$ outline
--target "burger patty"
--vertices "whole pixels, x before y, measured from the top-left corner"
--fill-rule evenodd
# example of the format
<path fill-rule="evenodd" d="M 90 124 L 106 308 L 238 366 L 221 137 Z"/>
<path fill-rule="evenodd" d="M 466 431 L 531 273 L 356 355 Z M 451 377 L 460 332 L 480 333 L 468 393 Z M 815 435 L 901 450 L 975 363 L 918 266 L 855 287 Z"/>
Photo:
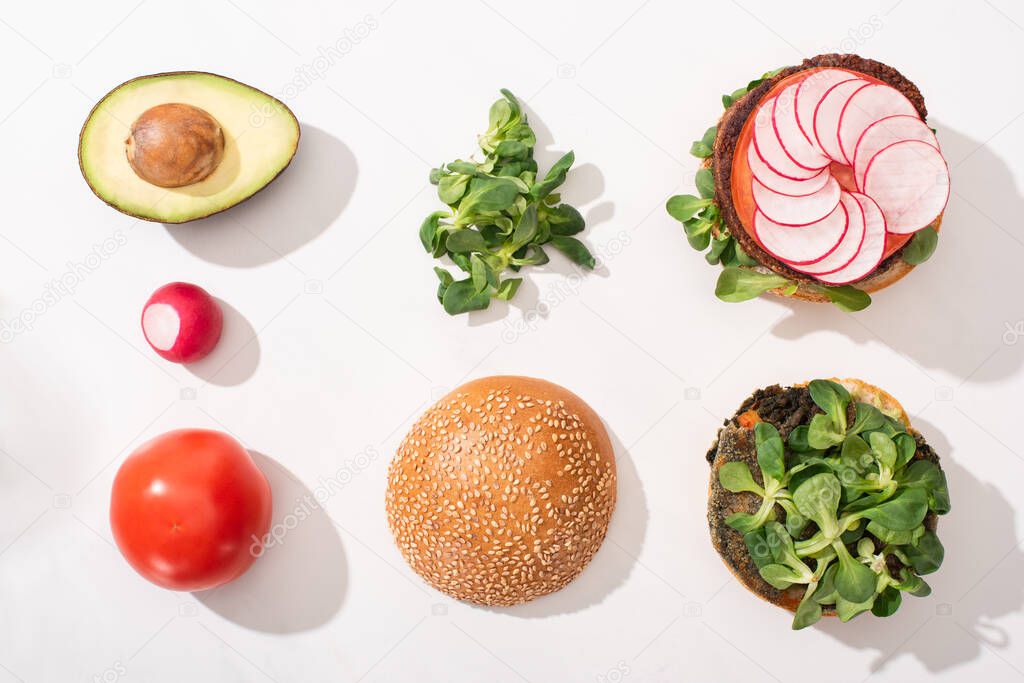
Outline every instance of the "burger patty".
<path fill-rule="evenodd" d="M 730 427 L 740 428 L 739 417 L 752 411 L 756 412 L 759 419 L 773 424 L 779 431 L 783 439 L 787 439 L 793 428 L 800 425 L 809 423 L 814 413 L 822 412 L 811 398 L 808 390 L 803 387 L 792 387 L 782 388 L 777 384 L 757 391 L 743 402 L 733 417 L 725 421 L 723 429 Z M 709 463 L 713 463 L 718 449 L 717 440 L 705 457 Z"/>
<path fill-rule="evenodd" d="M 732 163 L 736 145 L 744 125 L 767 91 L 783 79 L 800 71 L 818 67 L 841 68 L 871 76 L 895 88 L 911 101 L 923 121 L 928 116 L 923 97 L 915 85 L 894 68 L 877 61 L 850 54 L 825 54 L 804 60 L 799 66 L 785 68 L 774 76 L 766 80 L 730 106 L 723 115 L 719 123 L 712 157 L 715 188 L 715 198 L 729 231 L 747 254 L 769 269 L 793 281 L 815 283 L 819 282 L 808 275 L 794 270 L 765 251 L 744 229 L 733 204 L 731 188 Z M 903 251 L 902 247 L 885 259 L 868 278 L 888 272 L 899 262 Z"/>
<path fill-rule="evenodd" d="M 782 387 L 774 385 L 757 391 L 743 402 L 735 414 L 724 423 L 706 456 L 711 468 L 708 508 L 708 521 L 713 545 L 733 574 L 750 590 L 767 601 L 791 611 L 795 610 L 806 589 L 804 585 L 796 585 L 784 590 L 775 589 L 761 577 L 758 568 L 751 558 L 742 534 L 725 523 L 727 517 L 736 512 L 755 513 L 761 505 L 761 497 L 748 492 L 732 493 L 720 485 L 717 472 L 725 463 L 733 461 L 746 462 L 757 485 L 763 486 L 764 482 L 758 463 L 753 428 L 741 426 L 741 417 L 755 412 L 758 419 L 773 424 L 785 440 L 795 426 L 809 423 L 814 414 L 822 412 L 813 401 L 806 387 Z M 939 458 L 922 436 L 911 430 L 917 443 L 917 457 L 939 464 Z M 929 511 L 924 520 L 925 527 L 934 532 L 938 516 Z M 826 615 L 835 614 L 834 607 L 822 606 Z M 849 409 L 855 411 L 855 402 L 851 400 Z"/>

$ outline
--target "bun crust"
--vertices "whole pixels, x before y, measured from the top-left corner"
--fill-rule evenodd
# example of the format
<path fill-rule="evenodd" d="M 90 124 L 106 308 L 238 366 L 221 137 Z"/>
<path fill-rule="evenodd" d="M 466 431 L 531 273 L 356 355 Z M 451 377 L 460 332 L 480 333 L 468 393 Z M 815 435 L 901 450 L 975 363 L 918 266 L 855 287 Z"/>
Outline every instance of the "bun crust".
<path fill-rule="evenodd" d="M 747 232 L 740 220 L 732 200 L 731 183 L 733 155 L 743 127 L 765 94 L 780 81 L 800 71 L 821 67 L 841 68 L 865 74 L 886 83 L 899 91 L 909 99 L 923 120 L 928 116 L 923 97 L 916 85 L 895 69 L 880 62 L 848 54 L 825 54 L 804 60 L 799 66 L 785 68 L 759 85 L 730 106 L 720 119 L 712 157 L 704 162 L 714 170 L 715 199 L 722 212 L 724 222 L 745 252 L 762 265 L 758 270 L 765 273 L 776 273 L 798 283 L 798 289 L 790 297 L 816 303 L 828 303 L 828 299 L 811 287 L 819 282 L 808 275 L 792 269 L 765 251 Z M 871 275 L 852 284 L 865 292 L 872 293 L 887 287 L 906 276 L 915 266 L 902 261 L 901 255 L 905 247 L 901 247 L 883 261 Z M 940 229 L 942 218 L 941 213 L 931 227 Z M 782 290 L 771 290 L 771 293 L 782 296 Z"/>
<path fill-rule="evenodd" d="M 390 466 L 386 499 L 388 522 L 404 560 L 431 586 L 459 600 L 488 605 L 515 605 L 560 589 L 577 577 L 600 547 L 605 536 L 616 501 L 616 470 L 612 443 L 598 415 L 581 398 L 554 383 L 526 377 L 502 376 L 475 380 L 457 388 L 428 409 L 407 434 Z"/>

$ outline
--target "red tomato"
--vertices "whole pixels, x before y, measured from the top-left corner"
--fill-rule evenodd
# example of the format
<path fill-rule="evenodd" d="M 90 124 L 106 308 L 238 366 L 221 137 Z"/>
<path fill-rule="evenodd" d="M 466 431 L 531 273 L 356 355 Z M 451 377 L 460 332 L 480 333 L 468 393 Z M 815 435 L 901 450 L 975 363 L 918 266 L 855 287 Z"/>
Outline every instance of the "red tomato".
<path fill-rule="evenodd" d="M 146 579 L 162 587 L 182 591 L 206 590 L 233 580 L 246 571 L 262 551 L 262 541 L 270 526 L 272 507 L 271 491 L 268 482 L 247 451 L 234 438 L 214 430 L 184 429 L 165 433 L 140 446 L 122 463 L 112 486 L 110 521 L 116 543 L 129 564 Z"/>

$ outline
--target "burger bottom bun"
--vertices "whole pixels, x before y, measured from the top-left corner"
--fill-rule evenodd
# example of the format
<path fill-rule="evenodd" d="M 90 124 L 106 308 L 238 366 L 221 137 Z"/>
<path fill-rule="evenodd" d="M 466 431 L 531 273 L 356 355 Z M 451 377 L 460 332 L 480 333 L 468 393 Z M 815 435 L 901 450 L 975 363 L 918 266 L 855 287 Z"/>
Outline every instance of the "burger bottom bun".
<path fill-rule="evenodd" d="M 712 466 L 709 487 L 708 520 L 713 545 L 728 569 L 746 588 L 759 597 L 789 611 L 795 611 L 806 589 L 800 585 L 784 590 L 776 589 L 762 579 L 739 532 L 728 526 L 724 520 L 732 512 L 754 513 L 760 505 L 760 498 L 750 493 L 732 493 L 724 489 L 718 481 L 718 470 L 728 461 L 742 461 L 747 463 L 754 478 L 759 484 L 763 484 L 756 457 L 756 449 L 753 430 L 739 426 L 736 418 L 750 409 L 751 400 L 761 394 L 777 396 L 795 411 L 806 410 L 810 400 L 807 396 L 794 397 L 786 395 L 805 387 L 807 382 L 790 388 L 773 387 L 754 394 L 721 429 L 707 456 Z M 894 397 L 883 389 L 858 379 L 831 379 L 847 388 L 853 400 L 873 405 L 885 414 L 902 422 L 918 442 L 918 457 L 930 460 L 938 464 L 938 457 L 919 434 L 911 427 L 906 411 Z M 925 519 L 925 526 L 934 531 L 938 517 L 930 511 Z M 794 425 L 783 425 L 779 431 L 785 439 Z M 835 607 L 823 606 L 824 616 L 835 616 Z"/>

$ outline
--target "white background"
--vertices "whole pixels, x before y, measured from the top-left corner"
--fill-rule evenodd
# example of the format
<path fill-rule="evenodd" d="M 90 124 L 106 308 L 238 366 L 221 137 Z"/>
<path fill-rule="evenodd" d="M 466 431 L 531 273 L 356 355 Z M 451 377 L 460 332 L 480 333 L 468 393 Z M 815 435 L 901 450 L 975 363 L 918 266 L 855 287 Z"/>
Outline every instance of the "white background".
<path fill-rule="evenodd" d="M 592 3 L 377 0 L 337 3 L 120 0 L 100 3 L 5 3 L 0 13 L 2 191 L 0 321 L 18 319 L 60 277 L 74 290 L 36 308 L 31 327 L 0 347 L 0 681 L 411 681 L 1016 680 L 1024 669 L 1022 459 L 1019 438 L 1024 328 L 1019 275 L 1024 258 L 1024 99 L 1017 72 L 1024 58 L 1024 9 L 1009 0 L 980 3 L 900 1 L 837 3 L 669 2 Z M 661 208 L 670 194 L 691 191 L 696 162 L 686 149 L 720 113 L 719 96 L 766 70 L 839 48 L 894 64 L 921 87 L 953 172 L 953 190 L 937 255 L 859 315 L 772 299 L 731 306 L 713 298 L 715 277 Z M 901 399 L 944 460 L 954 507 L 939 527 L 948 555 L 927 599 L 907 598 L 897 616 L 789 631 L 789 615 L 755 598 L 732 580 L 708 542 L 705 451 L 719 423 L 757 386 L 832 375 L 856 376 L 881 384 Z M 519 608 L 489 610 L 458 604 L 424 586 L 404 564 L 387 531 L 383 506 L 387 462 L 410 423 L 431 400 L 470 377 L 497 373 L 534 374 L 566 385 L 596 408 L 616 438 L 620 502 L 606 543 L 581 578 L 562 592 Z M 293 167 L 257 198 L 220 216 L 179 228 L 136 222 L 96 200 L 78 174 L 76 134 L 96 98 L 131 76 L 178 69 L 220 72 L 285 98 L 304 126 Z M 502 85 L 528 101 L 543 168 L 570 147 L 579 160 L 563 195 L 589 219 L 585 239 L 607 264 L 579 282 L 563 258 L 535 270 L 513 304 L 453 320 L 434 301 L 435 277 L 416 237 L 420 219 L 439 205 L 426 179 L 430 166 L 469 152 Z M 144 439 L 184 426 L 223 428 L 252 449 L 273 485 L 277 522 L 338 471 L 346 485 L 235 583 L 206 596 L 157 589 L 132 572 L 113 545 L 107 518 L 109 488 L 119 462 Z M 226 334 L 212 356 L 190 369 L 165 363 L 146 347 L 139 328 L 140 307 L 153 289 L 173 279 L 197 282 L 226 303 Z M 362 36 L 325 67 L 318 54 L 347 35 Z M 126 243 L 96 262 L 95 246 L 121 234 Z M 310 84 L 292 88 L 302 67 L 318 73 Z"/>

